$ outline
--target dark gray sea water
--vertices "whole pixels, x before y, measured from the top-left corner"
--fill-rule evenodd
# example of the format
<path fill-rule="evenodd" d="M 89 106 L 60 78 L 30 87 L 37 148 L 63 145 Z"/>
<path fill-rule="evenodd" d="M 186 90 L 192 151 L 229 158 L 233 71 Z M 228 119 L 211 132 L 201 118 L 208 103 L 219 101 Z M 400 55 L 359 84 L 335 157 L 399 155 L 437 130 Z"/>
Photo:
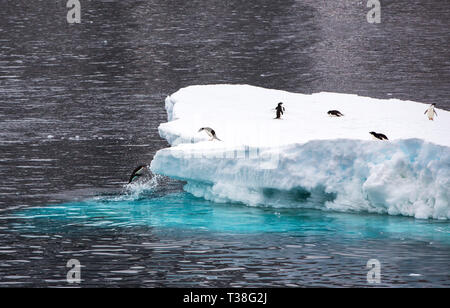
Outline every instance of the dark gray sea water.
<path fill-rule="evenodd" d="M 168 119 L 164 109 L 164 97 L 187 85 L 224 83 L 247 84 L 302 93 L 328 91 L 382 98 L 397 98 L 437 104 L 438 108 L 450 110 L 450 2 L 440 0 L 415 0 L 381 1 L 381 24 L 367 23 L 367 1 L 282 0 L 213 0 L 81 1 L 81 24 L 67 24 L 66 0 L 47 1 L 0 0 L 0 286 L 66 286 L 67 261 L 75 257 L 82 265 L 82 286 L 164 286 L 181 287 L 204 286 L 235 287 L 288 286 L 373 286 L 366 281 L 367 260 L 375 258 L 381 262 L 381 286 L 450 286 L 450 230 L 448 222 L 423 221 L 402 217 L 250 208 L 243 205 L 214 204 L 182 192 L 182 184 L 167 178 L 131 192 L 123 188 L 131 170 L 139 164 L 149 163 L 157 150 L 169 145 L 158 136 L 157 126 Z"/>

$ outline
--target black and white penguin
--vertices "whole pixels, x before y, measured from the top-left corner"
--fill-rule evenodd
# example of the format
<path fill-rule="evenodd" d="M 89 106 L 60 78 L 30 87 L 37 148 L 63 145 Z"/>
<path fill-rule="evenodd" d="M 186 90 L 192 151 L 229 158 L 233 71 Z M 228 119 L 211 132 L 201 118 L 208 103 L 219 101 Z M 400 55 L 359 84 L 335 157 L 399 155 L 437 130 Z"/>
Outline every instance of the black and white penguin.
<path fill-rule="evenodd" d="M 148 168 L 147 165 L 141 165 L 137 167 L 136 167 L 132 173 L 129 179 L 129 180 L 128 184 L 132 182 L 135 178 L 142 176 L 145 171 L 149 169 Z"/>
<path fill-rule="evenodd" d="M 376 139 L 379 140 L 389 140 L 386 135 L 379 133 L 373 132 L 373 131 L 369 133 Z"/>
<path fill-rule="evenodd" d="M 336 110 L 331 110 L 327 112 L 328 115 L 332 117 L 339 117 L 344 116 L 340 111 Z"/>
<path fill-rule="evenodd" d="M 428 119 L 433 121 L 434 119 L 434 115 L 438 116 L 437 115 L 437 112 L 435 110 L 435 106 L 436 104 L 435 103 L 431 104 L 429 108 L 423 113 L 428 115 Z"/>
<path fill-rule="evenodd" d="M 200 128 L 198 132 L 200 132 L 204 130 L 208 135 L 211 138 L 210 141 L 216 140 L 221 141 L 216 135 L 215 131 L 212 128 L 208 127 L 204 127 Z"/>
<path fill-rule="evenodd" d="M 284 103 L 280 102 L 275 109 L 276 111 L 276 118 L 274 119 L 281 119 L 281 115 L 284 114 L 285 108 L 281 105 Z"/>

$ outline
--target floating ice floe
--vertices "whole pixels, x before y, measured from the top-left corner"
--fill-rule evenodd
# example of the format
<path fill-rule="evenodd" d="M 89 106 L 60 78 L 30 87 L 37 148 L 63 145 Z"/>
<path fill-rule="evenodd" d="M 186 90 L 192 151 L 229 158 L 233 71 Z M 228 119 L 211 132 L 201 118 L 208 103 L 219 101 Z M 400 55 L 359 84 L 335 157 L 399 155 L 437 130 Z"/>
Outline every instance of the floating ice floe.
<path fill-rule="evenodd" d="M 169 122 L 160 125 L 159 132 L 172 146 L 157 152 L 151 164 L 151 171 L 187 182 L 185 190 L 199 197 L 218 202 L 239 202 L 253 206 L 313 208 L 328 210 L 379 213 L 410 216 L 418 218 L 450 219 L 450 112 L 437 108 L 438 117 L 432 122 L 423 114 L 429 104 L 394 99 L 384 100 L 346 94 L 322 93 L 307 95 L 243 85 L 206 85 L 183 88 L 164 100 Z M 220 140 L 209 141 L 209 135 L 198 131 L 202 127 L 212 127 Z M 275 119 L 275 108 L 279 102 L 283 102 L 285 112 L 280 120 Z M 372 140 L 371 130 L 388 136 L 389 141 Z M 330 110 L 339 110 L 344 117 L 331 117 L 326 114 Z"/>

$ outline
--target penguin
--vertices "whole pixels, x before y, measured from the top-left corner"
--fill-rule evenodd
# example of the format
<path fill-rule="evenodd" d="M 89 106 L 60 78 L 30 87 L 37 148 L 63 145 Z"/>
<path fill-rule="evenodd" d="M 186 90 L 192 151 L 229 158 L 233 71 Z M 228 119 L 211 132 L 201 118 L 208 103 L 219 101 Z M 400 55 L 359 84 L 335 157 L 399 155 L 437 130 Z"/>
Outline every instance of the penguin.
<path fill-rule="evenodd" d="M 379 140 L 389 140 L 386 135 L 379 133 L 373 132 L 373 131 L 369 133 L 376 139 Z"/>
<path fill-rule="evenodd" d="M 208 135 L 211 138 L 210 141 L 213 141 L 214 139 L 219 141 L 223 141 L 217 137 L 215 132 L 212 128 L 208 127 L 203 127 L 201 128 L 200 128 L 198 132 L 200 132 L 204 130 Z"/>
<path fill-rule="evenodd" d="M 428 115 L 428 119 L 433 121 L 434 119 L 434 115 L 438 116 L 437 115 L 437 112 L 435 110 L 435 106 L 436 104 L 435 103 L 431 104 L 429 108 L 423 113 Z"/>
<path fill-rule="evenodd" d="M 340 111 L 336 110 L 331 110 L 327 112 L 328 115 L 332 117 L 339 117 L 344 116 Z"/>
<path fill-rule="evenodd" d="M 276 118 L 274 119 L 281 119 L 281 115 L 284 114 L 285 109 L 282 105 L 283 103 L 281 102 L 280 101 L 275 109 L 276 111 Z"/>
<path fill-rule="evenodd" d="M 141 177 L 144 172 L 144 171 L 148 170 L 148 169 L 147 165 L 141 165 L 137 167 L 136 167 L 132 173 L 129 179 L 128 185 L 129 184 L 137 177 Z"/>

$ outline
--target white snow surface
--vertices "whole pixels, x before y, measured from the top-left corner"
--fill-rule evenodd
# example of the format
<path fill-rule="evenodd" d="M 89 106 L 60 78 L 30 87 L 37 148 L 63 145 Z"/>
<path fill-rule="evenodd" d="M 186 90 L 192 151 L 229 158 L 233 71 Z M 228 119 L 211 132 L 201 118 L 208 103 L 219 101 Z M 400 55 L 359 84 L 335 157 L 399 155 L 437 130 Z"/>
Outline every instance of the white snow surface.
<path fill-rule="evenodd" d="M 157 152 L 151 164 L 151 170 L 156 173 L 187 181 L 185 190 L 196 196 L 217 202 L 238 203 L 256 206 L 312 208 L 341 211 L 381 213 L 410 216 L 425 219 L 450 219 L 450 112 L 436 108 L 438 116 L 432 122 L 423 114 L 430 104 L 394 99 L 385 100 L 338 93 L 299 94 L 244 85 L 206 85 L 183 88 L 166 98 L 165 104 L 169 121 L 160 125 L 159 132 L 172 146 Z M 197 132 L 202 127 L 212 127 L 221 141 L 211 141 L 205 132 Z M 281 101 L 286 109 L 281 120 L 274 119 L 276 104 Z M 386 134 L 390 141 L 374 140 L 369 131 Z M 333 109 L 341 111 L 345 117 L 329 117 L 326 112 Z"/>

